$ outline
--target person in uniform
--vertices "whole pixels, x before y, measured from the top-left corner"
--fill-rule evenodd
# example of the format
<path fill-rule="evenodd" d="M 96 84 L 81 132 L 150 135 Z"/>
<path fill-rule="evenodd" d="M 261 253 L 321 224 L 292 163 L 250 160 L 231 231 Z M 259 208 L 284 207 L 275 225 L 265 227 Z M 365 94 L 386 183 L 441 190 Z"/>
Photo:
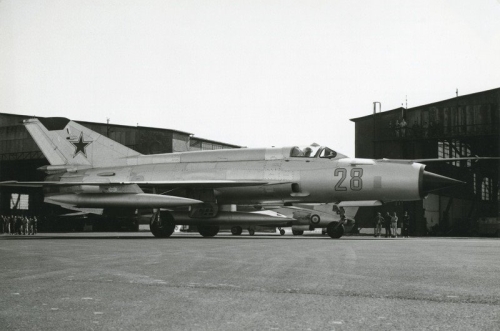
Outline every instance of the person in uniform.
<path fill-rule="evenodd" d="M 409 238 L 409 232 L 410 218 L 407 211 L 405 211 L 402 222 L 402 228 L 401 235 L 406 238 Z"/>
<path fill-rule="evenodd" d="M 16 216 L 15 219 L 15 232 L 17 235 L 21 235 L 22 225 L 22 221 L 20 216 Z"/>
<path fill-rule="evenodd" d="M 374 237 L 380 237 L 381 233 L 382 226 L 384 222 L 384 218 L 382 217 L 380 212 L 377 212 L 377 214 L 374 221 Z"/>
<path fill-rule="evenodd" d="M 10 217 L 8 216 L 4 216 L 4 232 L 7 234 L 11 233 L 10 232 Z"/>
<path fill-rule="evenodd" d="M 400 127 L 401 137 L 406 137 L 406 130 L 407 124 L 404 118 L 403 118 L 400 123 Z"/>
<path fill-rule="evenodd" d="M 16 216 L 15 218 L 12 214 L 10 217 L 10 234 L 12 235 L 17 232 L 16 225 Z"/>
<path fill-rule="evenodd" d="M 306 147 L 304 150 L 304 156 L 307 157 L 311 157 L 312 151 L 313 150 L 309 147 Z"/>
<path fill-rule="evenodd" d="M 23 216 L 22 219 L 22 228 L 23 226 L 22 231 L 23 235 L 26 235 L 28 232 L 28 218 L 27 216 Z"/>
<path fill-rule="evenodd" d="M 392 236 L 396 238 L 397 238 L 397 233 L 398 235 L 397 228 L 398 218 L 396 212 L 393 212 L 393 215 L 391 217 L 391 226 Z"/>
<path fill-rule="evenodd" d="M 32 233 L 33 235 L 37 234 L 37 218 L 35 215 L 33 218 L 33 233 Z"/>
<path fill-rule="evenodd" d="M 29 235 L 33 234 L 32 233 L 33 222 L 32 217 L 28 217 L 26 218 L 27 220 L 27 234 Z"/>
<path fill-rule="evenodd" d="M 391 216 L 388 211 L 387 213 L 386 211 L 386 216 L 384 218 L 385 236 L 387 239 L 387 237 L 391 237 Z"/>

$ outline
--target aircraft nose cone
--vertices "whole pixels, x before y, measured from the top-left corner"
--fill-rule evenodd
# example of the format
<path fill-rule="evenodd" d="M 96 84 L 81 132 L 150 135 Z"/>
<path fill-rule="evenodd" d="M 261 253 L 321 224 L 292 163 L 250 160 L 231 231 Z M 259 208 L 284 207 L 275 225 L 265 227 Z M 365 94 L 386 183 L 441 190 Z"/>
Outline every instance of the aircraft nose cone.
<path fill-rule="evenodd" d="M 465 182 L 444 176 L 440 175 L 430 172 L 424 171 L 423 175 L 423 179 L 422 192 L 425 194 L 434 191 L 453 186 L 458 185 L 467 184 Z"/>

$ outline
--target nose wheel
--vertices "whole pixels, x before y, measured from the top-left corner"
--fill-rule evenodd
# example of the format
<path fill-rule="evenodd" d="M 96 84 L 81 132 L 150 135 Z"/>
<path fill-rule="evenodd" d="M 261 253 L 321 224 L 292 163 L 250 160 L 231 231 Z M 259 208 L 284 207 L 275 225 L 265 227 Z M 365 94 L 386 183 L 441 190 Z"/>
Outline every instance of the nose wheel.
<path fill-rule="evenodd" d="M 278 229 L 281 236 L 285 235 L 285 230 L 280 228 L 279 226 Z"/>
<path fill-rule="evenodd" d="M 326 231 L 329 236 L 334 239 L 337 239 L 341 237 L 344 233 L 344 227 L 342 223 L 333 222 L 327 225 Z"/>

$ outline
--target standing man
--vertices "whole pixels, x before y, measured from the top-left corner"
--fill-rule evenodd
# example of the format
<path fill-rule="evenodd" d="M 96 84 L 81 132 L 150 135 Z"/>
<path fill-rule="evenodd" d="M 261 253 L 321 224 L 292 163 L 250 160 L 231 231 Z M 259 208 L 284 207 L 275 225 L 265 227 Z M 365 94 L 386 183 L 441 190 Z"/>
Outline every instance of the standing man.
<path fill-rule="evenodd" d="M 381 233 L 382 225 L 384 222 L 384 218 L 382 217 L 380 212 L 377 212 L 377 214 L 374 220 L 374 237 L 380 237 Z"/>
<path fill-rule="evenodd" d="M 16 216 L 15 219 L 15 227 L 17 235 L 21 235 L 22 233 L 22 217 L 20 216 Z"/>
<path fill-rule="evenodd" d="M 38 231 L 37 227 L 38 225 L 38 220 L 35 215 L 34 217 L 33 215 L 33 233 L 31 234 L 35 235 Z"/>
<path fill-rule="evenodd" d="M 11 233 L 10 228 L 10 216 L 4 216 L 5 232 L 6 234 L 10 234 Z"/>
<path fill-rule="evenodd" d="M 30 235 L 32 234 L 33 226 L 33 221 L 32 217 L 28 217 L 26 218 L 27 220 L 27 234 Z"/>
<path fill-rule="evenodd" d="M 407 211 L 405 211 L 405 213 L 403 217 L 402 226 L 402 233 L 401 233 L 403 237 L 408 238 L 409 238 L 409 232 L 410 218 Z"/>
<path fill-rule="evenodd" d="M 22 231 L 23 235 L 26 235 L 28 231 L 28 217 L 26 216 L 22 216 L 22 223 L 23 229 Z"/>
<path fill-rule="evenodd" d="M 386 211 L 386 216 L 384 218 L 385 236 L 387 239 L 387 237 L 391 237 L 391 216 L 388 211 L 387 213 Z"/>
<path fill-rule="evenodd" d="M 10 218 L 10 234 L 12 235 L 17 232 L 16 223 L 16 217 L 13 215 L 11 215 Z"/>
<path fill-rule="evenodd" d="M 398 234 L 397 230 L 397 226 L 398 218 L 396 212 L 393 212 L 393 215 L 391 217 L 391 224 L 392 236 L 396 238 L 397 238 L 397 234 Z"/>

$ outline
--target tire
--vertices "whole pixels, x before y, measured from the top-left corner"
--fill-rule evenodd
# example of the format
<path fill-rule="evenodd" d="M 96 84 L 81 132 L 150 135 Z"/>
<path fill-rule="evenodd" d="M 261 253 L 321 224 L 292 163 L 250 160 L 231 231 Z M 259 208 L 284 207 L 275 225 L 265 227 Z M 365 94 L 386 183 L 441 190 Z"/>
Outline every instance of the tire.
<path fill-rule="evenodd" d="M 328 224 L 327 229 L 327 233 L 331 238 L 336 239 L 341 238 L 344 233 L 345 230 L 343 225 L 335 222 L 331 222 L 333 223 Z"/>
<path fill-rule="evenodd" d="M 152 218 L 150 222 L 150 230 L 153 235 L 157 238 L 167 238 L 171 236 L 175 229 L 174 218 L 170 213 L 166 211 L 161 211 L 159 217 L 155 214 Z"/>
<path fill-rule="evenodd" d="M 231 231 L 232 235 L 241 235 L 243 230 L 240 226 L 235 226 L 231 228 Z"/>
<path fill-rule="evenodd" d="M 213 237 L 218 234 L 219 230 L 219 226 L 203 225 L 198 225 L 198 232 L 204 237 Z"/>
<path fill-rule="evenodd" d="M 304 231 L 302 230 L 292 230 L 292 234 L 295 236 L 303 235 Z"/>
<path fill-rule="evenodd" d="M 254 236 L 255 234 L 255 229 L 251 228 L 249 228 L 248 231 L 250 236 Z"/>
<path fill-rule="evenodd" d="M 283 235 L 281 236 L 285 235 L 285 230 L 281 229 L 280 231 L 280 235 Z"/>

